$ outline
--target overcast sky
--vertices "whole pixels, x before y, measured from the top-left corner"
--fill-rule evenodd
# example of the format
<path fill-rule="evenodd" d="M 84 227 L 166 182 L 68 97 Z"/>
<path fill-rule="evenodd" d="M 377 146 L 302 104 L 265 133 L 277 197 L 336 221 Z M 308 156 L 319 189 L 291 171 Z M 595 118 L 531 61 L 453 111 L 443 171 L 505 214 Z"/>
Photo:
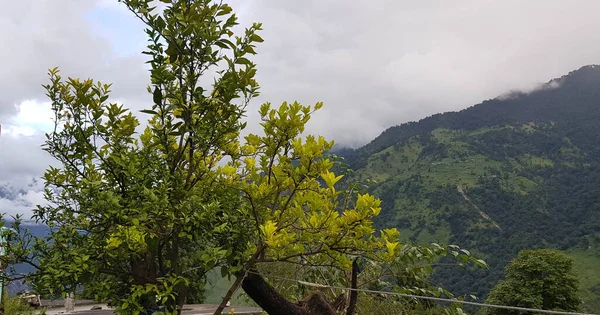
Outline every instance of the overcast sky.
<path fill-rule="evenodd" d="M 452 0 L 372 0 L 368 1 L 348 0 L 306 1 L 231 0 L 231 4 L 238 13 L 243 26 L 259 20 L 265 28 L 261 34 L 265 41 L 257 49 L 258 78 L 263 94 L 250 106 L 249 119 L 255 123 L 257 107 L 263 102 L 299 101 L 305 105 L 324 100 L 325 107 L 314 116 L 307 131 L 323 135 L 341 145 L 356 147 L 367 143 L 388 127 L 440 112 L 461 109 L 512 90 L 527 90 L 584 65 L 600 63 L 600 1 L 528 0 Z M 39 178 L 52 160 L 40 149 L 44 132 L 51 128 L 50 110 L 41 85 L 47 83 L 47 69 L 60 66 L 63 76 L 90 78 L 113 83 L 113 98 L 137 110 L 149 104 L 151 99 L 145 89 L 148 81 L 141 49 L 146 45 L 142 26 L 117 0 L 5 0 L 0 11 L 0 122 L 2 129 L 0 140 L 0 191 L 11 196 L 0 199 L 0 212 L 28 214 L 35 204 L 43 202 Z"/>

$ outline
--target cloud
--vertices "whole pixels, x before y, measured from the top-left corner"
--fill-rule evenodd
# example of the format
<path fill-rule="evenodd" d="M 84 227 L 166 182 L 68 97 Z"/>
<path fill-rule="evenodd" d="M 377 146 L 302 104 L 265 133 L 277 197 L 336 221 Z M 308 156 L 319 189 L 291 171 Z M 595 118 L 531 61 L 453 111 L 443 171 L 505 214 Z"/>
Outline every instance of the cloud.
<path fill-rule="evenodd" d="M 19 212 L 30 214 L 30 203 L 38 202 L 41 188 L 38 184 L 45 169 L 54 162 L 46 152 L 40 149 L 45 139 L 43 133 L 51 130 L 52 126 L 50 107 L 42 84 L 48 84 L 47 69 L 59 66 L 63 77 L 92 78 L 107 83 L 113 83 L 113 96 L 140 108 L 147 98 L 148 73 L 144 57 L 137 52 L 144 43 L 142 24 L 125 15 L 116 7 L 110 8 L 102 7 L 100 0 L 73 1 L 59 0 L 22 0 L 7 2 L 0 11 L 0 44 L 0 58 L 3 62 L 0 80 L 0 122 L 2 129 L 0 140 L 0 185 L 22 192 L 17 199 L 0 198 L 0 212 L 14 213 Z M 130 30 L 119 34 L 121 41 L 115 41 L 110 31 L 120 26 Z M 118 22 L 121 17 L 126 17 L 124 22 Z M 129 36 L 131 43 L 122 39 Z"/>
<path fill-rule="evenodd" d="M 88 21 L 86 17 L 94 12 L 96 1 L 34 0 L 22 0 L 7 2 L 0 14 L 0 27 L 4 30 L 0 34 L 0 41 L 4 49 L 0 49 L 0 57 L 3 62 L 3 73 L 8 74 L 0 77 L 0 82 L 3 92 L 0 96 L 0 121 L 16 113 L 16 105 L 25 100 L 45 100 L 45 92 L 41 85 L 48 83 L 47 70 L 57 66 L 61 68 L 63 76 L 91 78 L 114 83 L 114 92 L 122 97 L 137 98 L 146 94 L 144 88 L 148 79 L 142 55 L 120 57 L 115 53 L 119 50 L 109 38 L 102 36 L 108 26 L 104 26 L 93 20 Z M 142 35 L 142 30 L 138 29 L 137 34 Z M 127 26 L 136 25 L 131 21 Z M 119 43 L 122 51 L 123 43 Z M 132 31 L 127 34 L 136 33 Z"/>
<path fill-rule="evenodd" d="M 40 179 L 46 168 L 50 165 L 55 163 L 45 151 L 41 150 L 40 145 L 43 143 L 44 139 L 41 133 L 36 131 L 31 134 L 26 136 L 18 133 L 6 135 L 3 129 L 3 134 L 0 138 L 0 213 L 7 213 L 10 215 L 23 214 L 28 220 L 31 214 L 31 210 L 38 204 L 44 204 L 42 199 L 43 184 Z"/>
<path fill-rule="evenodd" d="M 303 103 L 325 102 L 325 110 L 315 116 L 309 130 L 335 139 L 338 143 L 353 146 L 363 145 L 389 126 L 421 118 L 439 112 L 461 109 L 512 90 L 528 90 L 586 64 L 597 63 L 600 58 L 600 21 L 594 15 L 600 8 L 598 1 L 578 1 L 576 5 L 558 1 L 416 1 L 301 1 L 250 1 L 233 1 L 234 8 L 239 7 L 243 25 L 255 21 L 262 21 L 265 29 L 262 35 L 266 42 L 258 47 L 259 82 L 262 86 L 262 100 L 271 100 L 275 103 L 285 100 L 297 100 Z"/>
<path fill-rule="evenodd" d="M 26 100 L 16 106 L 17 112 L 14 116 L 10 117 L 6 123 L 5 121 L 2 133 L 5 136 L 11 136 L 15 137 L 24 136 L 32 136 L 38 132 L 50 132 L 53 128 L 53 115 L 50 102 L 45 102 L 41 103 L 34 100 Z"/>
<path fill-rule="evenodd" d="M 4 216 L 4 218 L 9 219 L 14 216 L 23 215 L 22 219 L 27 221 L 31 221 L 31 214 L 33 210 L 38 205 L 43 205 L 47 204 L 44 198 L 42 191 L 29 190 L 25 193 L 18 194 L 16 198 L 12 199 L 0 198 L 0 211 Z"/>
<path fill-rule="evenodd" d="M 284 101 L 298 101 L 307 105 L 323 100 L 326 106 L 314 115 L 307 129 L 309 133 L 321 134 L 341 145 L 360 146 L 371 140 L 388 127 L 436 113 L 461 109 L 512 90 L 531 91 L 544 82 L 587 64 L 600 63 L 600 20 L 595 15 L 600 9 L 600 1 L 584 0 L 573 3 L 558 0 L 504 1 L 481 0 L 369 1 L 304 1 L 230 0 L 240 19 L 240 29 L 256 21 L 263 22 L 264 30 L 261 35 L 266 41 L 257 47 L 258 78 L 262 94 L 248 107 L 249 131 L 258 132 L 257 110 L 261 102 L 269 101 L 276 105 Z M 39 178 L 51 160 L 39 147 L 43 140 L 42 132 L 46 127 L 44 108 L 46 100 L 41 84 L 47 83 L 46 70 L 59 65 L 64 76 L 91 78 L 113 83 L 113 97 L 135 111 L 147 105 L 150 99 L 146 91 L 148 75 L 145 57 L 138 52 L 147 45 L 142 24 L 115 0 L 20 0 L 7 2 L 0 13 L 2 73 L 9 75 L 0 76 L 0 122 L 4 130 L 0 142 L 0 181 L 25 188 L 32 178 Z"/>

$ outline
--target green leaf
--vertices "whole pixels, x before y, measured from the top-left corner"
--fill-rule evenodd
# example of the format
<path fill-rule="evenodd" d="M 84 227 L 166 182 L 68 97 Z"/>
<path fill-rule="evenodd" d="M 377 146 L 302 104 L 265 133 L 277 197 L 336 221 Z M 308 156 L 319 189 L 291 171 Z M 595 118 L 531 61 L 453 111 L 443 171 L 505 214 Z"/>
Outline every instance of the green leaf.
<path fill-rule="evenodd" d="M 229 274 L 227 266 L 222 266 L 220 269 L 221 277 L 223 278 L 227 275 Z"/>
<path fill-rule="evenodd" d="M 221 48 L 225 49 L 229 49 L 230 48 L 227 44 L 222 41 L 215 41 L 217 42 L 213 43 Z"/>
<path fill-rule="evenodd" d="M 256 34 L 252 34 L 250 38 L 250 40 L 254 42 L 258 42 L 261 43 L 265 41 L 260 37 L 260 36 Z"/>
<path fill-rule="evenodd" d="M 170 42 L 165 52 L 171 59 L 172 60 L 177 60 L 177 58 L 179 54 L 178 50 L 175 44 L 171 43 Z"/>
<path fill-rule="evenodd" d="M 155 86 L 155 88 L 153 94 L 153 99 L 154 103 L 158 105 L 162 105 L 162 100 L 163 96 L 161 91 L 158 86 Z"/>
<path fill-rule="evenodd" d="M 487 263 L 484 261 L 480 259 L 474 259 L 475 262 L 478 266 L 483 267 L 488 267 Z"/>
<path fill-rule="evenodd" d="M 223 4 L 218 12 L 217 12 L 216 16 L 220 16 L 228 14 L 232 12 L 232 8 L 226 4 L 224 4 L 224 6 Z"/>
<path fill-rule="evenodd" d="M 256 55 L 256 52 L 252 46 L 246 46 L 244 51 L 247 53 L 254 55 Z"/>
<path fill-rule="evenodd" d="M 159 16 L 156 18 L 155 25 L 158 30 L 162 30 L 166 27 L 166 23 L 162 17 L 160 16 Z"/>
<path fill-rule="evenodd" d="M 252 62 L 246 58 L 242 57 L 238 57 L 240 58 L 237 58 L 235 63 L 238 64 L 252 65 Z"/>
<path fill-rule="evenodd" d="M 150 110 L 146 109 L 144 110 L 140 110 L 141 114 L 142 113 L 154 115 L 158 115 L 158 112 L 157 112 L 153 110 Z"/>
<path fill-rule="evenodd" d="M 235 44 L 226 38 L 222 38 L 218 41 L 224 43 L 230 47 L 230 48 L 234 49 L 236 46 Z"/>

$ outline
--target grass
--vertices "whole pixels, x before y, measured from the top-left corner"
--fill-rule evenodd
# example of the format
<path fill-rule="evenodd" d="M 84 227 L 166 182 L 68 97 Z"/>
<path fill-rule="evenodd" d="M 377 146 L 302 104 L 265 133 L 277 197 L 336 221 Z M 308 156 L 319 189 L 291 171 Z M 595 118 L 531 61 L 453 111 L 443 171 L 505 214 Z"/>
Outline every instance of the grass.
<path fill-rule="evenodd" d="M 403 242 L 408 242 L 415 233 L 415 230 L 411 228 L 399 228 L 398 230 L 400 233 L 400 241 Z"/>
<path fill-rule="evenodd" d="M 208 276 L 208 282 L 206 288 L 206 297 L 204 303 L 207 304 L 220 304 L 222 299 L 233 283 L 234 279 L 232 276 L 231 280 L 226 277 L 221 277 L 220 270 L 218 269 L 213 269 Z M 231 300 L 231 305 L 236 306 L 254 306 L 240 288 L 233 296 Z"/>
<path fill-rule="evenodd" d="M 523 124 L 521 129 L 526 132 L 529 133 L 531 133 L 537 130 L 539 127 L 537 124 L 533 122 L 528 122 L 530 123 Z"/>
<path fill-rule="evenodd" d="M 27 304 L 17 297 L 12 297 L 10 298 L 6 298 L 4 308 L 4 314 L 27 315 L 45 314 L 45 309 L 37 310 L 31 307 Z"/>
<path fill-rule="evenodd" d="M 467 187 L 471 187 L 476 184 L 479 177 L 484 175 L 486 167 L 491 167 L 491 161 L 486 161 L 484 157 L 479 155 L 474 155 L 464 159 L 448 158 L 440 160 L 435 160 L 429 159 L 423 162 L 430 162 L 427 164 L 421 165 L 413 172 L 416 174 L 426 175 L 434 187 L 438 185 L 449 185 L 453 186 L 460 185 Z"/>
<path fill-rule="evenodd" d="M 501 129 L 497 127 L 489 127 L 487 128 L 482 128 L 472 131 L 467 135 L 471 136 L 475 136 L 483 134 L 494 131 L 497 131 Z"/>
<path fill-rule="evenodd" d="M 515 175 L 509 177 L 506 182 L 506 187 L 503 187 L 504 189 L 513 191 L 520 194 L 524 195 L 531 191 L 535 189 L 538 185 L 537 183 L 525 177 Z"/>
<path fill-rule="evenodd" d="M 450 226 L 446 223 L 445 223 L 440 227 L 435 228 L 434 233 L 430 233 L 428 229 L 422 229 L 418 235 L 417 242 L 421 244 L 429 244 L 434 242 L 440 244 L 448 244 L 451 236 Z"/>
<path fill-rule="evenodd" d="M 524 165 L 548 167 L 552 167 L 554 166 L 554 162 L 552 160 L 537 156 L 528 154 L 525 155 L 519 158 L 519 162 Z"/>
<path fill-rule="evenodd" d="M 380 152 L 372 155 L 364 168 L 356 170 L 362 180 L 369 178 L 374 179 L 381 183 L 405 182 L 414 175 L 419 175 L 422 181 L 423 188 L 412 196 L 404 196 L 400 193 L 394 194 L 395 223 L 401 223 L 401 240 L 415 239 L 418 243 L 444 242 L 450 238 L 451 233 L 447 223 L 440 214 L 441 209 L 432 209 L 427 199 L 427 193 L 436 191 L 441 187 L 454 187 L 461 185 L 466 190 L 476 186 L 482 176 L 493 176 L 491 171 L 495 170 L 500 173 L 501 186 L 503 190 L 524 195 L 535 191 L 539 185 L 543 184 L 543 178 L 520 176 L 529 173 L 529 169 L 541 167 L 554 167 L 560 165 L 581 165 L 584 154 L 566 140 L 558 155 L 553 155 L 551 159 L 521 152 L 519 156 L 502 161 L 496 161 L 470 149 L 468 138 L 489 132 L 509 129 L 518 133 L 532 133 L 541 128 L 534 123 L 514 127 L 510 126 L 480 129 L 468 132 L 440 128 L 431 132 L 432 140 L 444 146 L 444 155 L 429 156 L 421 155 L 423 148 L 415 139 L 409 140 L 403 145 L 391 146 Z M 600 313 L 600 250 L 572 249 L 566 252 L 574 259 L 574 267 L 580 278 L 581 296 L 584 302 L 584 312 Z M 468 226 L 468 230 L 490 228 L 489 224 L 483 221 Z M 384 192 L 385 185 L 381 185 L 374 191 L 375 195 Z M 434 229 L 427 228 L 435 225 Z M 403 221 L 410 221 L 410 225 Z"/>
<path fill-rule="evenodd" d="M 434 189 L 439 185 L 444 186 L 448 185 L 453 186 L 460 185 L 466 188 L 474 187 L 482 176 L 485 176 L 488 170 L 493 169 L 500 170 L 505 163 L 488 159 L 483 155 L 468 151 L 467 144 L 458 140 L 464 134 L 446 129 L 436 129 L 432 133 L 437 142 L 444 143 L 450 156 L 445 158 L 433 157 L 418 157 L 423 149 L 417 141 L 411 141 L 406 145 L 399 147 L 392 146 L 374 155 L 370 158 L 367 166 L 357 172 L 362 180 L 369 178 L 381 183 L 387 181 L 399 179 L 404 180 L 414 175 L 420 175 L 426 182 L 426 188 Z M 526 194 L 538 186 L 535 181 L 519 176 L 514 172 L 508 174 L 508 178 L 506 178 L 504 188 L 521 194 Z M 541 157 L 530 155 L 526 155 L 510 162 L 516 170 L 532 167 L 554 167 L 554 161 Z M 457 157 L 459 153 L 463 153 L 463 157 Z"/>
<path fill-rule="evenodd" d="M 467 135 L 462 131 L 451 130 L 439 128 L 432 131 L 432 135 L 436 142 L 444 144 L 449 155 L 445 158 L 420 156 L 423 148 L 420 143 L 413 139 L 403 146 L 391 146 L 371 156 L 366 167 L 357 171 L 361 180 L 368 178 L 381 182 L 396 179 L 404 179 L 417 174 L 427 178 L 428 182 L 434 187 L 438 185 L 461 185 L 465 187 L 471 187 L 475 185 L 480 177 L 490 168 L 497 169 L 501 167 L 502 163 L 488 159 L 484 156 L 470 151 L 467 143 L 459 140 Z M 543 161 L 534 160 L 538 163 L 542 163 Z"/>
<path fill-rule="evenodd" d="M 580 292 L 583 302 L 584 311 L 600 313 L 600 295 L 599 295 L 591 291 L 592 287 L 596 286 L 600 287 L 600 254 L 593 250 L 575 249 L 571 249 L 565 252 L 574 260 L 574 269 L 579 276 L 580 282 Z"/>
<path fill-rule="evenodd" d="M 417 161 L 422 150 L 421 145 L 415 141 L 409 141 L 407 145 L 398 147 L 396 146 L 391 146 L 384 150 L 370 157 L 367 166 L 363 169 L 359 170 L 357 174 L 361 180 L 367 178 L 368 178 L 381 182 L 385 181 L 394 176 L 405 174 Z"/>

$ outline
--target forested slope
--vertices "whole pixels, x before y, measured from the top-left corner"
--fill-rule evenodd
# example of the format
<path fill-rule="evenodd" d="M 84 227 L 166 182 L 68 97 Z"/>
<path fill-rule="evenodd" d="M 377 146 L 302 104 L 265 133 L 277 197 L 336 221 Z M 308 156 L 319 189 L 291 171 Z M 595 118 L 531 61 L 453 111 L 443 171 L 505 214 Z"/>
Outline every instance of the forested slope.
<path fill-rule="evenodd" d="M 600 67 L 587 66 L 549 82 L 541 88 L 531 93 L 515 93 L 481 103 L 462 111 L 435 115 L 422 120 L 390 128 L 361 149 L 341 152 L 355 171 L 352 180 L 374 179 L 376 183 L 370 189 L 383 200 L 383 209 L 377 223 L 381 226 L 395 226 L 402 229 L 404 237 L 413 241 L 452 243 L 471 249 L 483 256 L 490 266 L 490 271 L 439 268 L 434 280 L 459 294 L 477 293 L 482 298 L 501 277 L 504 266 L 522 249 L 557 248 L 571 254 L 581 272 L 583 293 L 588 310 L 600 311 L 600 272 L 589 272 L 589 265 L 595 262 L 600 266 Z"/>

